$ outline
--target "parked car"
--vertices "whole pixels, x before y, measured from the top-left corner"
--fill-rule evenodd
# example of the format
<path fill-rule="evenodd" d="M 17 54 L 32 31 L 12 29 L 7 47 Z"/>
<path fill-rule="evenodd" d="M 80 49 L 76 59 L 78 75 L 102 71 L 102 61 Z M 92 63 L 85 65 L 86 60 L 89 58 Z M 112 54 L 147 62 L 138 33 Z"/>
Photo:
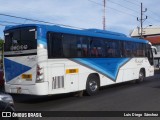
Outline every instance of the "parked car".
<path fill-rule="evenodd" d="M 5 112 L 14 112 L 15 111 L 14 106 L 14 102 L 12 96 L 11 96 L 8 94 L 1 92 L 0 93 L 0 111 Z"/>
<path fill-rule="evenodd" d="M 6 116 L 5 111 L 7 113 L 11 112 L 15 112 L 14 103 L 12 96 L 6 93 L 0 91 L 0 115 L 3 111 L 4 113 L 3 115 L 2 113 L 2 118 L 0 120 L 19 120 L 19 118 L 17 117 L 13 117 L 11 113 L 9 115 L 11 116 L 8 116 L 8 113 Z"/>
<path fill-rule="evenodd" d="M 4 87 L 4 81 L 3 76 L 4 74 L 2 69 L 0 69 L 0 87 Z"/>

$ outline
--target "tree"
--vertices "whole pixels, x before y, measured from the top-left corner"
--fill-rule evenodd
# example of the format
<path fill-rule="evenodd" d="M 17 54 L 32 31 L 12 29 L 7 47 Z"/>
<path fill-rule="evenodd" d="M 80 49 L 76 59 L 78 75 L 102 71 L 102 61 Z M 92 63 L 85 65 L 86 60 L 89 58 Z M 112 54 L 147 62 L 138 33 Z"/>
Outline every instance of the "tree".
<path fill-rule="evenodd" d="M 1 37 L 0 39 L 0 48 L 4 47 L 3 46 L 4 41 Z"/>
<path fill-rule="evenodd" d="M 3 49 L 3 45 L 4 41 L 1 37 L 0 40 L 0 57 L 1 55 L 0 60 L 0 67 L 2 70 L 3 66 L 3 52 L 4 54 Z"/>

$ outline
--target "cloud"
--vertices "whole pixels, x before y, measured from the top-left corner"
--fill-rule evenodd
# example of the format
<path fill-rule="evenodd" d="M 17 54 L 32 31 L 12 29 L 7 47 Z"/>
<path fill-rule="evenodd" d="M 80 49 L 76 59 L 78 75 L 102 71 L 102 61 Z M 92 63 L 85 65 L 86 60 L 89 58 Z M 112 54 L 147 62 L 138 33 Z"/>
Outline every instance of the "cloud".
<path fill-rule="evenodd" d="M 102 25 L 103 7 L 100 5 L 94 3 L 87 0 L 0 0 L 1 5 L 0 9 L 0 13 L 2 13 L 19 16 L 29 18 L 47 21 L 55 23 L 65 24 L 73 26 L 75 26 L 83 28 L 97 28 L 102 29 Z M 135 5 L 130 3 L 123 0 L 111 0 L 112 2 L 119 3 L 115 4 L 108 1 L 107 0 L 106 19 L 106 26 L 107 30 L 111 30 L 128 34 L 130 30 L 138 26 L 139 22 L 136 21 L 136 17 L 140 16 L 140 1 L 144 2 L 144 6 L 148 8 L 148 11 L 151 10 L 158 14 L 159 8 L 159 0 L 149 1 L 151 0 L 139 0 L 131 1 L 131 2 L 137 4 Z M 152 14 L 153 13 L 146 12 L 146 13 L 149 17 L 147 21 L 146 20 L 145 25 L 151 24 L 159 24 L 158 19 L 158 15 L 157 16 Z M 27 21 L 23 20 L 0 16 L 1 21 L 2 20 L 6 20 L 15 22 L 26 23 L 31 23 L 31 21 Z M 4 29 L 4 27 L 0 27 L 0 36 L 2 36 L 2 29 Z M 94 1 L 101 4 L 102 1 L 98 0 L 92 0 Z M 133 10 L 131 10 L 127 9 L 123 7 L 124 6 L 131 9 Z M 157 19 L 157 21 L 153 20 L 153 18 Z M 121 4 L 122 6 L 118 5 L 119 4 Z M 127 15 L 130 14 L 132 15 Z"/>

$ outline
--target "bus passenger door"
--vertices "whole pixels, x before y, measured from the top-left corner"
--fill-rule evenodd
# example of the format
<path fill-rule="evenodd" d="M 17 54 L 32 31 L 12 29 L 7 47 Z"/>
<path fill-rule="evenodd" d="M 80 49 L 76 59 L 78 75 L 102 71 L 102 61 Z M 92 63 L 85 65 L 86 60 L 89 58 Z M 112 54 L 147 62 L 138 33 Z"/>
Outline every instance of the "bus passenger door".
<path fill-rule="evenodd" d="M 154 64 L 154 59 L 152 50 L 151 48 L 148 52 L 148 56 L 147 56 L 150 64 L 153 66 Z"/>

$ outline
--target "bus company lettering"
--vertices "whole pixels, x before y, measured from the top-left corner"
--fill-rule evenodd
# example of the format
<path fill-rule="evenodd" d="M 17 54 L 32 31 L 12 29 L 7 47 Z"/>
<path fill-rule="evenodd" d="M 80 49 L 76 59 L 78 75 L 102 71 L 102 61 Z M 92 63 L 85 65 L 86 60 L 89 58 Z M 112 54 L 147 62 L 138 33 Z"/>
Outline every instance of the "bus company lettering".
<path fill-rule="evenodd" d="M 140 60 L 136 59 L 135 62 L 141 64 L 139 63 L 143 63 L 143 60 Z"/>
<path fill-rule="evenodd" d="M 31 57 L 33 56 L 29 56 L 26 58 L 30 61 L 36 61 L 36 56 Z"/>
<path fill-rule="evenodd" d="M 28 45 L 14 45 L 16 46 L 11 46 L 10 49 L 12 51 L 25 50 L 29 49 L 28 48 Z"/>

